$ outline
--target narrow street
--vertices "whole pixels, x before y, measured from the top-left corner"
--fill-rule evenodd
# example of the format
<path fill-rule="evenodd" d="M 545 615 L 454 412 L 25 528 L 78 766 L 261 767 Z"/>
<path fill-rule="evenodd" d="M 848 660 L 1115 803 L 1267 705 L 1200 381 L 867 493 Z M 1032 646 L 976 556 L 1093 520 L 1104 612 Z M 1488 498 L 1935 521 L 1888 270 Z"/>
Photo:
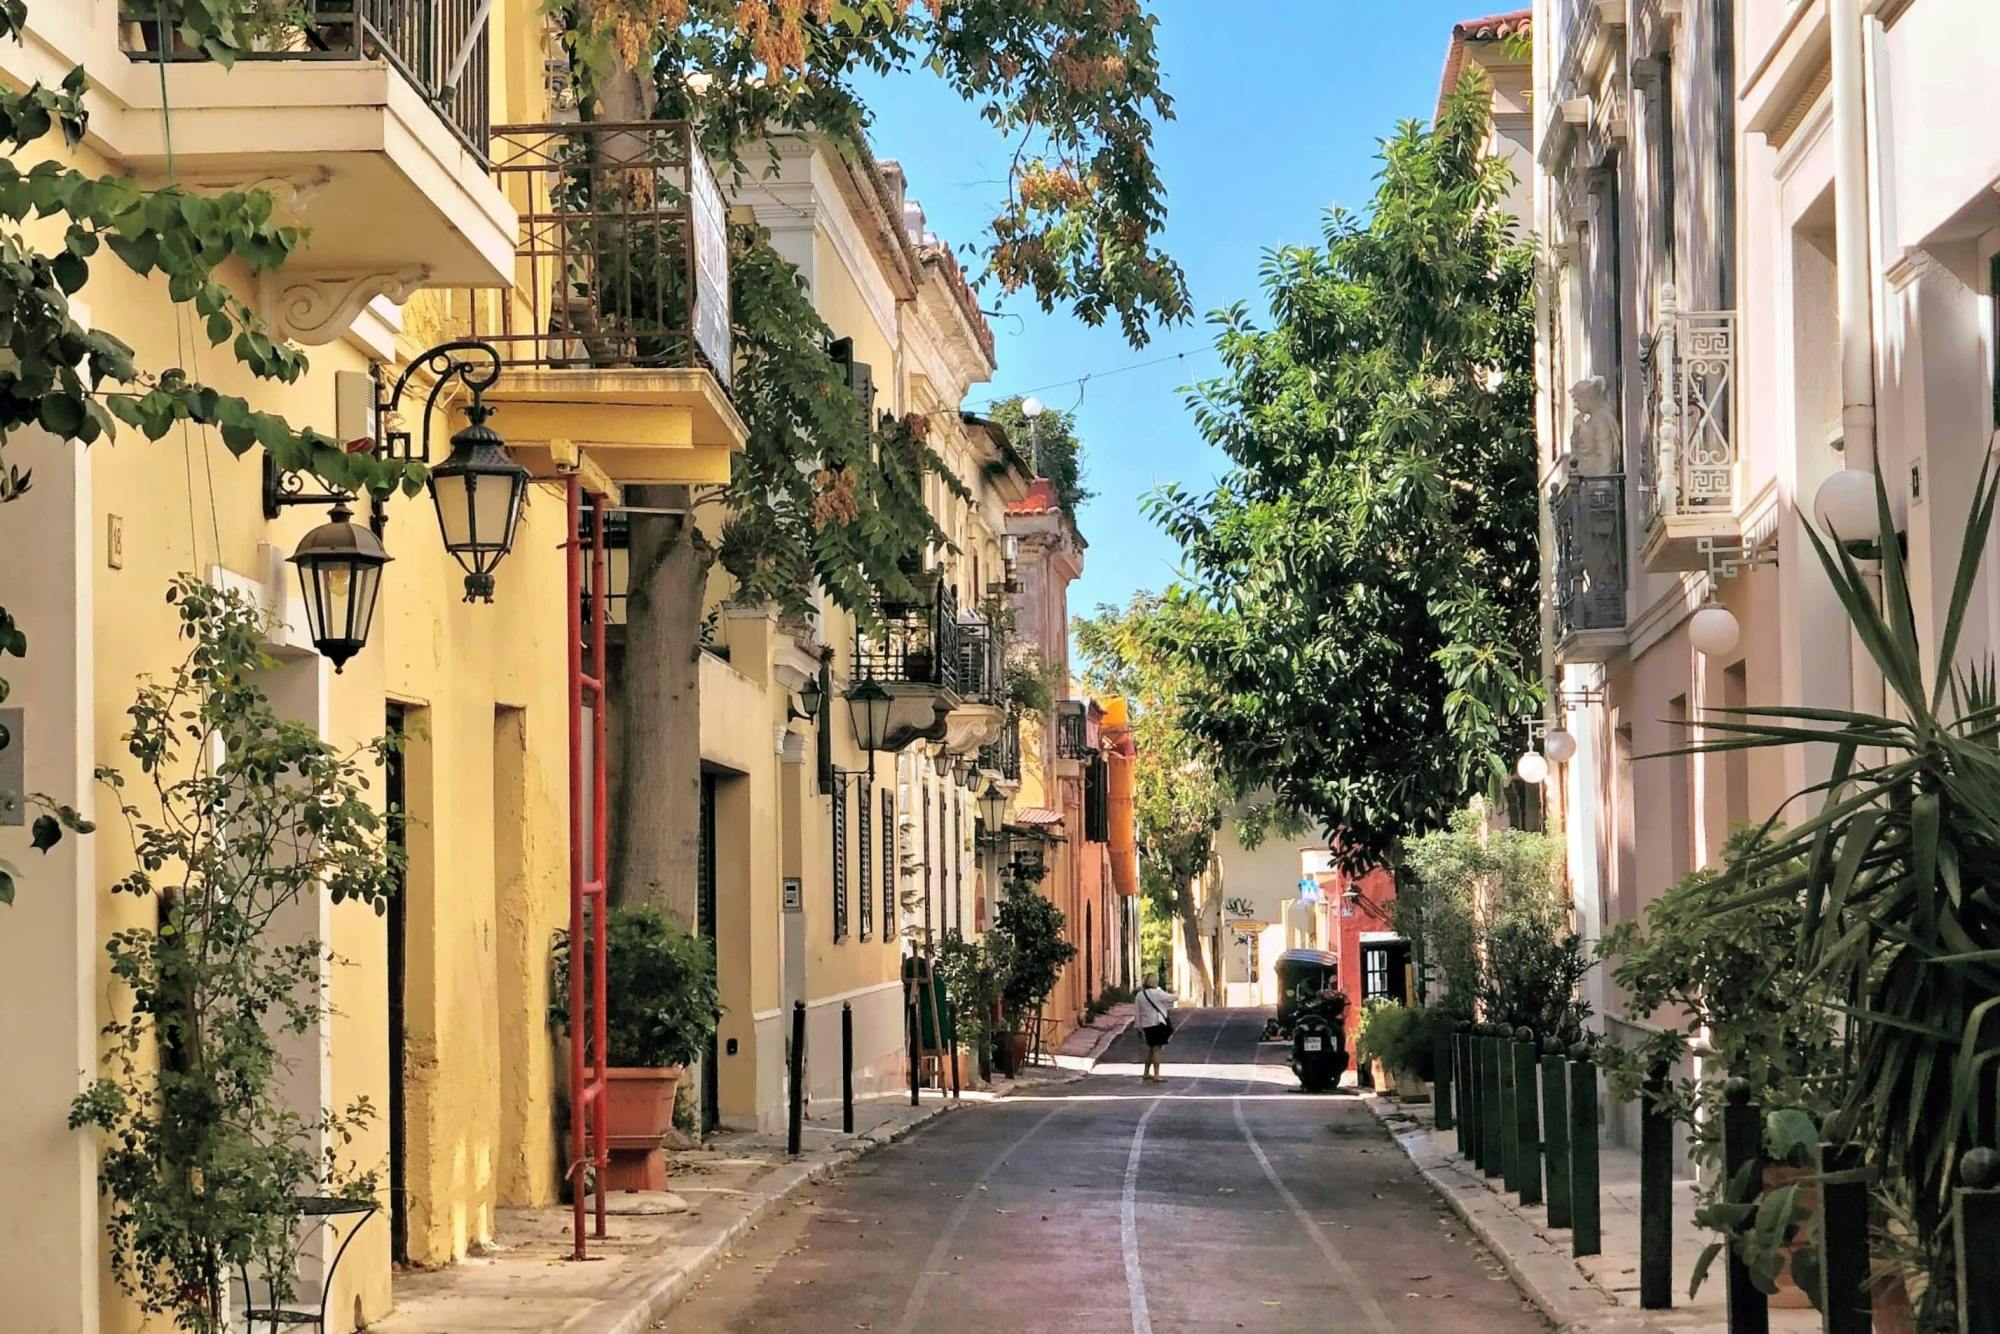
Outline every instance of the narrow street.
<path fill-rule="evenodd" d="M 1138 1033 L 1124 1033 L 1091 1078 L 949 1115 L 866 1160 L 763 1227 L 660 1326 L 672 1331 L 1001 1330 L 1474 1330 L 1492 1334 L 1545 1329 L 1545 1323 L 1418 1177 L 1369 1111 L 1350 1095 L 1300 1095 L 1279 1046 L 1258 1047 L 1263 1010 L 1185 1010 L 1169 1052 L 1166 1085 L 1140 1083 Z"/>

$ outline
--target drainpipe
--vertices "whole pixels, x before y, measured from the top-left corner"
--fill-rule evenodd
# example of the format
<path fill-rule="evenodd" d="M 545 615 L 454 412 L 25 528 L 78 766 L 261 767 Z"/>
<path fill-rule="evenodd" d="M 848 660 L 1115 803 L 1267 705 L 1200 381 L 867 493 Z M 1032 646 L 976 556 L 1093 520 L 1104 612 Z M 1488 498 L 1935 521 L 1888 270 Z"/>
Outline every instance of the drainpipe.
<path fill-rule="evenodd" d="M 1870 231 L 1865 52 L 1860 0 L 1829 0 L 1830 74 L 1836 157 L 1835 221 L 1843 466 L 1860 471 L 1877 472 L 1873 315 L 1873 258 Z M 1879 668 L 1857 637 L 1849 635 L 1851 697 L 1856 710 L 1879 713 L 1886 709 L 1886 689 Z M 1873 595 L 1879 606 L 1882 589 L 1871 576 Z"/>

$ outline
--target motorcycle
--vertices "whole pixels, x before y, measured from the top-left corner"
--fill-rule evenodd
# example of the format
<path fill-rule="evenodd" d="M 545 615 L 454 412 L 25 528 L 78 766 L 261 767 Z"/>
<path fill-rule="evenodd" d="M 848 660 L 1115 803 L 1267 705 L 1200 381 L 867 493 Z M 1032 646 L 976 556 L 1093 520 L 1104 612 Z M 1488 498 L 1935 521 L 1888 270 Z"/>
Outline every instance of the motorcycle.
<path fill-rule="evenodd" d="M 1338 991 L 1323 990 L 1315 996 L 1303 998 L 1296 1012 L 1292 1027 L 1292 1049 L 1290 1067 L 1306 1093 L 1320 1093 L 1336 1088 L 1349 1063 L 1345 1034 L 1346 995 Z"/>

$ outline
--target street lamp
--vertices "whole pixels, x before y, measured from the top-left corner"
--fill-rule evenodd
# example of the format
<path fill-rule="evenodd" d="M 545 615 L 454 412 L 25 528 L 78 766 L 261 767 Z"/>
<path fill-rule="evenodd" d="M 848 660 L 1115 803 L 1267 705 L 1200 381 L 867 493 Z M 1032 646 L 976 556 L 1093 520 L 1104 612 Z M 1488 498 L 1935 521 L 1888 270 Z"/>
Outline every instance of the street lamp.
<path fill-rule="evenodd" d="M 1872 544 L 1881 537 L 1876 495 L 1877 478 L 1874 473 L 1861 469 L 1848 467 L 1831 474 L 1817 489 L 1814 499 L 1814 515 L 1820 527 L 1845 545 Z"/>
<path fill-rule="evenodd" d="M 1735 649 L 1740 641 L 1740 623 L 1732 611 L 1718 603 L 1710 602 L 1697 610 L 1690 619 L 1687 632 L 1690 645 L 1698 652 L 1706 656 L 1727 655 Z"/>
<path fill-rule="evenodd" d="M 1516 767 L 1516 775 L 1522 782 L 1532 786 L 1540 786 L 1548 777 L 1548 762 L 1541 752 L 1527 750 L 1519 757 Z"/>
<path fill-rule="evenodd" d="M 847 697 L 857 745 L 871 756 L 885 748 L 894 699 L 881 684 L 871 680 L 864 680 L 848 692 Z"/>
<path fill-rule="evenodd" d="M 801 710 L 806 721 L 811 722 L 816 718 L 824 699 L 824 692 L 817 673 L 807 679 L 799 690 Z M 886 693 L 878 684 L 875 689 L 886 697 Z"/>
<path fill-rule="evenodd" d="M 1544 739 L 1543 753 L 1549 761 L 1558 764 L 1566 764 L 1575 754 L 1577 747 L 1575 736 L 1565 728 L 1558 727 L 1550 729 Z"/>
<path fill-rule="evenodd" d="M 935 775 L 941 780 L 947 777 L 952 772 L 953 760 L 951 752 L 940 744 L 933 752 L 931 758 Z"/>
<path fill-rule="evenodd" d="M 329 521 L 306 534 L 289 562 L 297 566 L 311 638 L 317 650 L 333 664 L 338 674 L 367 640 L 379 591 L 382 568 L 392 559 L 372 529 L 352 523 L 352 514 L 343 499 L 336 499 L 329 513 Z"/>
<path fill-rule="evenodd" d="M 493 602 L 494 579 L 492 572 L 510 550 L 530 475 L 527 469 L 513 462 L 505 453 L 504 440 L 485 423 L 494 410 L 484 405 L 477 386 L 467 410 L 469 423 L 452 437 L 450 457 L 430 470 L 428 482 L 445 546 L 466 572 L 464 601 Z"/>
<path fill-rule="evenodd" d="M 1030 433 L 1030 460 L 1031 470 L 1036 476 L 1040 476 L 1039 441 L 1039 420 L 1046 410 L 1042 401 L 1032 395 L 1023 399 L 1020 405 L 1022 413 L 1029 423 Z"/>
<path fill-rule="evenodd" d="M 996 835 L 1001 832 L 1008 803 L 1008 795 L 998 782 L 989 782 L 977 800 L 980 817 L 989 835 Z"/>

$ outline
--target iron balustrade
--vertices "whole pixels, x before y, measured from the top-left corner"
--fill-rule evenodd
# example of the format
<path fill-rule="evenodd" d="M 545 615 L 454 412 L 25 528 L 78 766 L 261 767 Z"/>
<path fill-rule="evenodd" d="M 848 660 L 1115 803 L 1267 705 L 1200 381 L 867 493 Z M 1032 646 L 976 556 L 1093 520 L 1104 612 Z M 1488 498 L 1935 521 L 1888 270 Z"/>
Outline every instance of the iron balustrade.
<path fill-rule="evenodd" d="M 660 121 L 498 126 L 493 133 L 492 172 L 520 216 L 516 299 L 474 304 L 474 335 L 497 347 L 504 365 L 552 368 L 703 368 L 726 387 L 731 379 L 732 348 L 728 234 L 722 193 L 686 122 Z"/>
<path fill-rule="evenodd" d="M 298 0 L 299 20 L 262 38 L 259 49 L 241 52 L 238 59 L 253 61 L 384 61 L 403 74 L 482 164 L 489 163 L 490 113 L 490 14 L 482 14 L 481 0 Z M 121 38 L 126 54 L 134 61 L 203 62 L 209 55 L 178 40 L 171 17 L 162 25 L 159 5 L 129 0 L 120 6 Z"/>
<path fill-rule="evenodd" d="M 856 682 L 869 681 L 886 685 L 928 685 L 956 695 L 961 692 L 963 663 L 960 622 L 954 589 L 941 579 L 936 579 L 929 598 L 912 603 L 883 600 L 876 603 L 874 627 L 866 629 L 857 626 L 853 674 Z"/>
<path fill-rule="evenodd" d="M 1059 759 L 1084 759 L 1091 751 L 1086 704 L 1082 701 L 1065 700 L 1057 702 L 1055 715 L 1057 754 Z"/>
<path fill-rule="evenodd" d="M 1574 471 L 1574 459 L 1566 479 L 1549 490 L 1555 540 L 1553 579 L 1557 637 L 1563 638 L 1580 631 L 1622 629 L 1626 622 L 1626 539 L 1624 474 L 1584 475 Z"/>
<path fill-rule="evenodd" d="M 1737 399 L 1736 350 L 1737 319 L 1734 311 L 1679 311 L 1670 286 L 1662 293 L 1657 328 L 1644 347 L 1650 440 L 1641 453 L 1647 526 L 1664 518 L 1729 512 L 1732 505 L 1734 469 L 1738 454 L 1736 428 L 1740 418 Z"/>
<path fill-rule="evenodd" d="M 1005 697 L 1004 635 L 1000 626 L 978 613 L 969 613 L 961 616 L 959 627 L 960 661 L 960 692 L 966 701 L 992 705 L 1001 704 Z"/>
<path fill-rule="evenodd" d="M 977 763 L 979 769 L 997 772 L 1003 781 L 1018 782 L 1021 776 L 1021 748 L 1018 716 L 1010 711 L 997 741 L 979 749 Z"/>

